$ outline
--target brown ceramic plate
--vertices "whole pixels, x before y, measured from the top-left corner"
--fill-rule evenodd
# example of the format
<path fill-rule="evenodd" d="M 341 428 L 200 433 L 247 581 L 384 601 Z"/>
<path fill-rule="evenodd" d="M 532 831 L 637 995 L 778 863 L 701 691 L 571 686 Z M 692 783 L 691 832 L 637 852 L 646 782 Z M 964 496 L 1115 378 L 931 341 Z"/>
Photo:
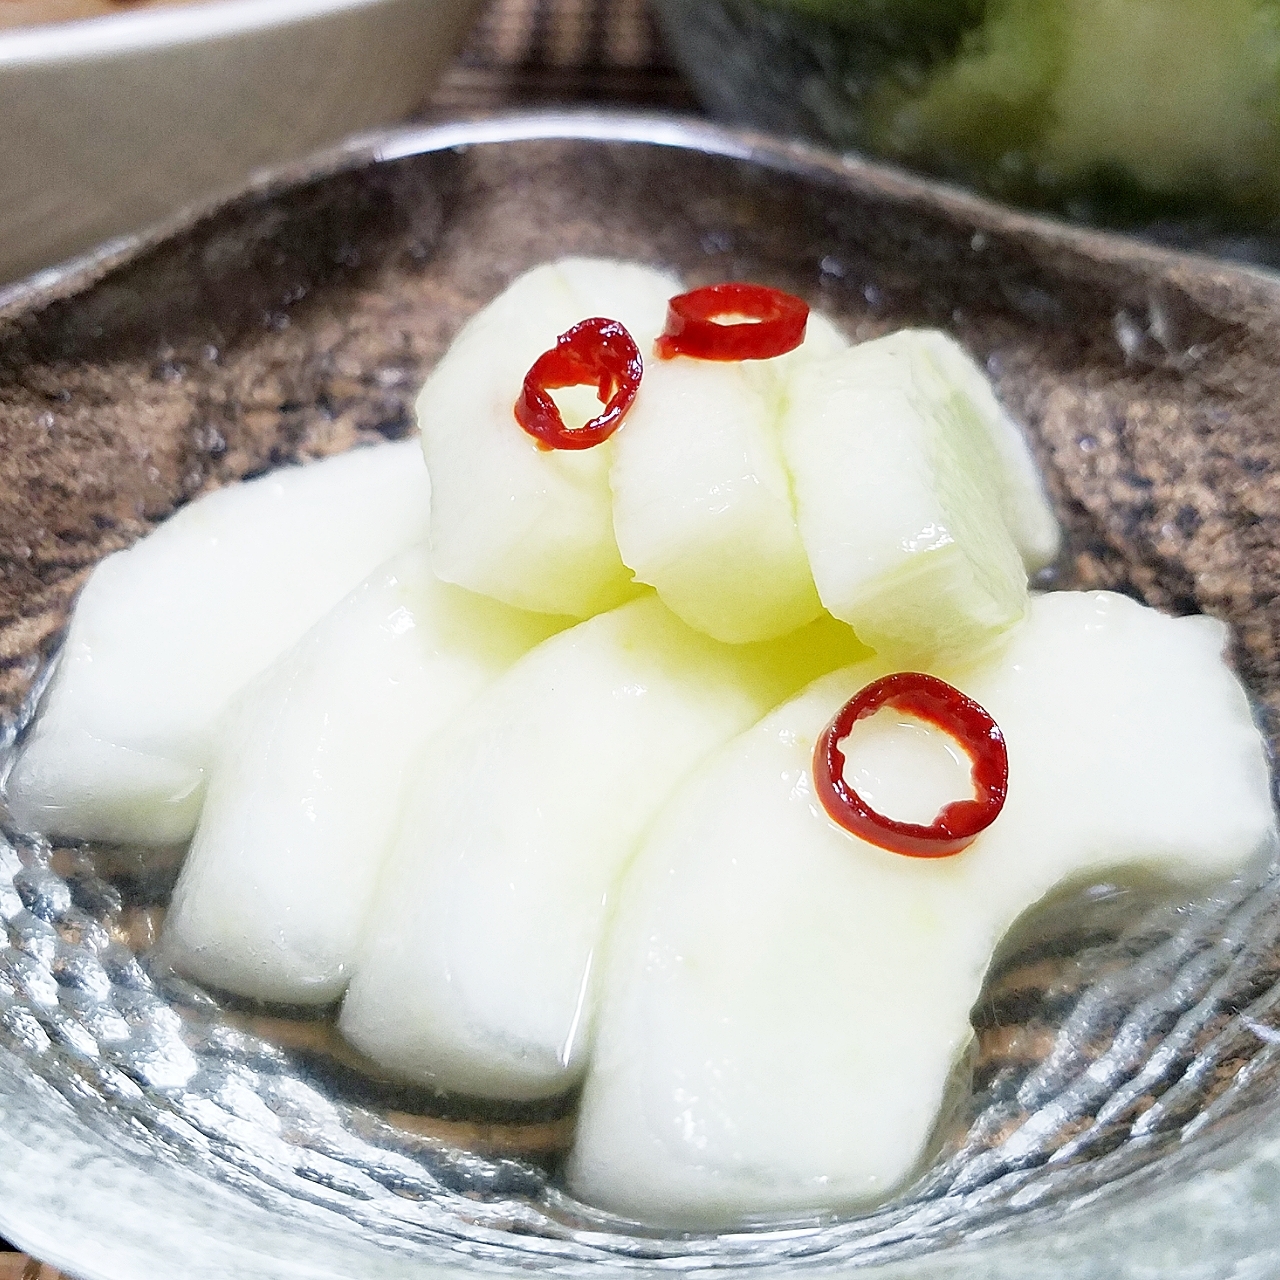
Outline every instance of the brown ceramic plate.
<path fill-rule="evenodd" d="M 1280 706 L 1280 370 L 1280 284 L 1269 277 L 1027 217 L 888 170 L 705 125 L 644 117 L 537 116 L 384 133 L 297 167 L 235 201 L 0 292 L 0 713 L 18 726 L 85 573 L 195 495 L 251 474 L 409 432 L 413 391 L 463 320 L 526 266 L 565 252 L 608 253 L 676 267 L 693 283 L 743 275 L 800 293 L 862 339 L 908 323 L 947 327 L 986 363 L 1008 406 L 1028 426 L 1070 538 L 1059 582 L 1120 589 L 1173 612 L 1207 611 L 1233 624 L 1236 659 L 1267 724 Z M 763 1224 L 730 1236 L 662 1237 L 572 1203 L 553 1177 L 570 1121 L 563 1111 L 507 1114 L 411 1097 L 344 1056 L 323 1024 L 224 1005 L 146 963 L 172 868 L 82 848 L 46 851 L 17 837 L 0 851 L 0 913 L 10 932 L 0 952 L 0 1234 L 82 1276 L 405 1276 L 414 1271 L 796 1269 L 863 1264 L 910 1276 L 989 1275 L 1121 1276 L 1141 1273 L 1157 1240 L 1170 1264 L 1204 1276 L 1280 1252 L 1280 1121 L 1267 1101 L 1280 1071 L 1280 916 L 1271 879 L 1230 885 L 1196 905 L 1145 905 L 1126 893 L 1095 893 L 1062 924 L 1030 931 L 999 963 L 975 1018 L 980 1043 L 969 1097 L 942 1128 L 938 1166 L 890 1205 L 857 1219 Z M 104 1010 L 126 1017 L 127 1039 L 102 1037 Z M 23 930 L 33 915 L 57 933 L 45 948 Z"/>

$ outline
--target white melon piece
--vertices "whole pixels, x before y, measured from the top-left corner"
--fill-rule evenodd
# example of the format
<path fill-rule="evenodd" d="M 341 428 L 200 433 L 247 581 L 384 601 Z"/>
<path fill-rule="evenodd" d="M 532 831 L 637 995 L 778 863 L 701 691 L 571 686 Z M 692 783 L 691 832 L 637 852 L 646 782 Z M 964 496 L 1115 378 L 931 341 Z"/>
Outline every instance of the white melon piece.
<path fill-rule="evenodd" d="M 404 814 L 398 845 L 384 872 L 339 1023 L 351 1043 L 390 1070 L 437 1088 L 504 1099 L 529 1099 L 560 1094 L 580 1077 L 594 1019 L 594 957 L 619 872 L 653 811 L 691 767 L 844 652 L 865 652 L 844 626 L 826 618 L 773 645 L 724 646 L 686 627 L 651 595 L 588 621 L 543 643 L 485 691 L 437 736 Z"/>
<path fill-rule="evenodd" d="M 772 407 L 739 365 L 682 358 L 649 363 L 639 396 L 617 441 L 617 455 L 611 474 L 614 496 L 614 525 L 622 557 L 640 581 L 654 586 L 666 605 L 689 625 L 727 643 L 778 637 L 815 618 L 822 609 L 796 525 L 788 477 L 782 462 Z"/>
<path fill-rule="evenodd" d="M 989 422 L 966 384 L 966 359 L 954 352 L 942 362 L 937 353 L 950 349 L 944 335 L 905 330 L 796 369 L 783 417 L 783 451 L 794 486 L 798 523 L 821 601 L 874 648 L 915 666 L 932 655 L 972 651 L 990 642 L 1022 616 L 1027 604 L 1026 575 L 1010 511 L 1033 511 L 1043 498 L 1036 475 L 1008 461 L 1014 452 L 1002 417 Z M 1010 496 L 1029 485 L 1035 490 L 1020 503 Z"/>
<path fill-rule="evenodd" d="M 811 761 L 815 740 L 848 697 L 889 668 L 879 658 L 824 678 L 718 753 L 658 816 L 621 887 L 601 988 L 597 1037 L 568 1170 L 570 1188 L 590 1203 L 667 1226 L 719 1226 L 759 1213 L 857 1208 L 885 1199 L 920 1167 L 951 1070 L 972 1035 L 968 1019 L 995 945 L 1019 915 L 1060 883 L 1130 868 L 1194 884 L 1229 873 L 1276 840 L 1264 752 L 1242 689 L 1220 659 L 1225 629 L 1207 618 L 1168 618 L 1115 594 L 1062 593 L 1039 597 L 1003 652 L 964 672 L 938 671 L 987 708 L 1005 733 L 1009 760 L 1008 800 L 995 822 L 958 856 L 934 860 L 908 858 L 865 843 L 835 824 L 814 794 Z M 880 713 L 854 729 L 846 775 L 890 815 L 907 821 L 962 795 L 944 751 L 920 755 Z M 910 758 L 925 781 L 909 807 L 894 772 Z M 912 733 L 948 739 L 907 720 Z"/>
<path fill-rule="evenodd" d="M 1050 566 L 1061 550 L 1061 528 L 1046 493 L 1042 477 L 1024 433 L 998 402 L 988 377 L 968 353 L 953 337 L 938 330 L 923 330 L 916 334 L 954 395 L 966 398 L 987 431 L 1000 463 L 996 478 L 1000 489 L 1002 509 L 1011 534 L 1029 574 Z"/>
<path fill-rule="evenodd" d="M 520 277 L 466 325 L 424 386 L 415 406 L 433 487 L 431 537 L 436 571 L 442 578 L 522 608 L 585 617 L 615 605 L 635 592 L 614 540 L 608 473 L 614 454 L 613 438 L 585 451 L 546 450 L 515 421 L 514 407 L 531 364 L 564 332 L 583 319 L 599 316 L 620 321 L 634 337 L 646 364 L 653 341 L 664 327 L 668 299 L 681 289 L 675 278 L 639 265 L 599 259 L 568 259 L 538 267 Z M 589 394 L 593 414 L 600 404 Z"/>
<path fill-rule="evenodd" d="M 639 581 L 653 585 L 666 605 L 691 627 L 730 643 L 776 638 L 816 618 L 822 609 L 796 522 L 790 482 L 781 454 L 777 427 L 790 372 L 802 361 L 830 355 L 848 345 L 829 322 L 811 314 L 805 342 L 795 351 L 768 361 L 723 362 L 681 357 L 648 360 L 638 396 L 616 440 L 616 454 L 611 473 L 614 527 L 620 553 Z"/>
<path fill-rule="evenodd" d="M 804 338 L 799 347 L 783 355 L 765 360 L 750 360 L 738 362 L 761 389 L 776 398 L 779 409 L 787 393 L 788 381 L 793 371 L 802 364 L 835 356 L 849 347 L 849 341 L 837 325 L 822 313 L 810 310 L 807 320 Z"/>
<path fill-rule="evenodd" d="M 336 1001 L 349 981 L 354 950 L 396 827 L 405 780 L 439 725 L 533 646 L 550 635 L 560 619 L 526 613 L 438 581 L 425 547 L 403 553 L 373 574 L 233 700 L 217 731 L 203 811 L 165 923 L 165 952 L 181 970 L 200 980 L 254 999 L 302 1004 Z"/>
<path fill-rule="evenodd" d="M 106 558 L 96 567 L 79 596 L 51 685 L 6 783 L 8 808 L 18 826 L 65 838 L 164 845 L 189 839 L 197 818 L 215 722 L 232 695 L 290 645 L 384 559 L 426 538 L 430 488 L 416 440 L 364 449 L 220 489 L 182 508 L 134 546 Z"/>

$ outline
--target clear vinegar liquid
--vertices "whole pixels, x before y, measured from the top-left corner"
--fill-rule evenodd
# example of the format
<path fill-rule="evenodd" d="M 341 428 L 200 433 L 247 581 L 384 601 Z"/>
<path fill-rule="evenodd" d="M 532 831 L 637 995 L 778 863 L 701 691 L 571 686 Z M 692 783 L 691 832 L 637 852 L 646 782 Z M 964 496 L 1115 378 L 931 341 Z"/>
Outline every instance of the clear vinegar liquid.
<path fill-rule="evenodd" d="M 365 1108 L 405 1134 L 449 1144 L 486 1159 L 524 1159 L 544 1169 L 558 1162 L 572 1140 L 574 1096 L 525 1104 L 443 1094 L 395 1079 L 350 1046 L 337 1031 L 338 1004 L 322 1007 L 266 1004 L 193 983 L 167 963 L 162 942 L 165 913 L 185 854 L 185 847 L 150 848 L 83 844 L 53 847 L 47 858 L 50 869 L 72 885 L 75 898 L 100 905 L 98 913 L 112 938 L 139 956 L 176 1011 L 193 1026 L 214 1023 L 254 1037 L 287 1054 L 301 1077 L 334 1101 Z"/>
<path fill-rule="evenodd" d="M 1029 1109 L 1018 1104 L 1018 1095 L 1060 1048 L 1062 1035 L 1093 988 L 1142 961 L 1138 953 L 1167 939 L 1188 910 L 1185 894 L 1156 878 L 1137 878 L 1067 886 L 1026 912 L 997 948 L 971 1018 L 974 1034 L 968 1049 L 957 1062 L 912 1194 L 929 1194 L 1009 1136 Z M 481 1158 L 522 1161 L 553 1182 L 572 1141 L 577 1098 L 574 1093 L 536 1103 L 511 1103 L 440 1093 L 398 1080 L 345 1043 L 336 1026 L 337 1004 L 321 1009 L 263 1004 L 192 984 L 167 967 L 160 942 L 166 905 L 181 864 L 183 849 L 134 849 L 82 846 L 53 849 L 50 868 L 74 884 L 101 878 L 120 896 L 109 926 L 114 936 L 142 956 L 181 1016 L 193 1022 L 215 1021 L 287 1053 L 299 1076 L 335 1101 L 368 1110 L 403 1134 L 445 1143 Z"/>

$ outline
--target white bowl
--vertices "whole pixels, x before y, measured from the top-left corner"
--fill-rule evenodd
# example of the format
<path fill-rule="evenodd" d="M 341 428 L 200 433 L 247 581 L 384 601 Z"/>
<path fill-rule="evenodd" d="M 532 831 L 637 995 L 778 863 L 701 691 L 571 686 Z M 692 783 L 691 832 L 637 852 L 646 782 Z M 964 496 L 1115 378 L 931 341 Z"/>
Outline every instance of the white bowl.
<path fill-rule="evenodd" d="M 149 226 L 184 206 L 217 198 L 243 187 L 256 169 L 298 157 L 354 131 L 401 118 L 424 98 L 468 28 L 479 0 L 220 0 L 172 8 L 148 8 L 107 17 L 0 31 L 0 283 L 17 278 L 110 238 Z"/>

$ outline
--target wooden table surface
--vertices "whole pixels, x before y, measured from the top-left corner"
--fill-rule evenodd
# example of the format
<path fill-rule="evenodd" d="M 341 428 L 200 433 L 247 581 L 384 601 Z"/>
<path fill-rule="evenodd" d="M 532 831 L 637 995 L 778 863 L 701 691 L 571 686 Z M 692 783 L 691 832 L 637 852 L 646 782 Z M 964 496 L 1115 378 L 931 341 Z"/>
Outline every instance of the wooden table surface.
<path fill-rule="evenodd" d="M 419 116 L 435 121 L 492 109 L 545 106 L 607 104 L 694 112 L 698 109 L 692 94 L 666 57 L 644 0 L 491 0 L 467 45 Z M 59 1280 L 59 1271 L 17 1251 L 0 1238 L 0 1280 Z"/>

